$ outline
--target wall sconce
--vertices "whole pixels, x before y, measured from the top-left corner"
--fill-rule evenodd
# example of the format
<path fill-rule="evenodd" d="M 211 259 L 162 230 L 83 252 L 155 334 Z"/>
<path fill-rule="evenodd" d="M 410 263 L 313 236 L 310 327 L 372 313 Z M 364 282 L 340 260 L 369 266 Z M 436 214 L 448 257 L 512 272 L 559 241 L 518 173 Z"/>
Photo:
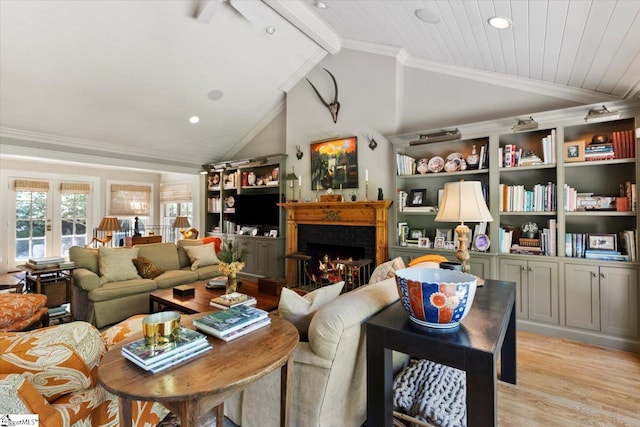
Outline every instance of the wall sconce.
<path fill-rule="evenodd" d="M 529 119 L 518 119 L 517 124 L 512 127 L 512 132 L 517 132 L 529 130 L 533 130 L 538 128 L 538 124 L 530 115 Z"/>
<path fill-rule="evenodd" d="M 373 137 L 369 136 L 369 142 L 368 146 L 372 151 L 376 149 L 374 148 L 377 148 L 378 144 Z"/>
<path fill-rule="evenodd" d="M 294 202 L 294 188 L 296 180 L 298 180 L 298 176 L 295 173 L 293 168 L 292 167 L 292 172 L 287 174 L 285 178 L 286 181 L 290 181 L 289 188 L 290 186 L 291 192 L 291 197 L 288 202 Z"/>
<path fill-rule="evenodd" d="M 601 109 L 591 109 L 585 118 L 585 122 L 590 123 L 610 120 L 619 118 L 619 113 L 616 111 L 610 111 L 603 105 Z"/>
<path fill-rule="evenodd" d="M 494 221 L 487 206 L 483 195 L 481 182 L 477 181 L 462 181 L 445 183 L 442 201 L 435 220 L 437 222 L 461 222 L 455 229 L 458 235 L 459 245 L 456 257 L 461 264 L 464 272 L 468 273 L 470 268 L 467 262 L 470 258 L 467 242 L 470 231 L 469 227 L 463 223 L 466 221 L 479 222 L 487 222 Z"/>
<path fill-rule="evenodd" d="M 99 242 L 104 246 L 112 240 L 113 236 L 113 231 L 120 231 L 121 229 L 118 219 L 114 216 L 105 216 L 101 221 L 97 229 L 99 231 L 106 231 L 106 236 L 102 239 L 95 237 L 85 246 L 89 247 L 95 242 Z"/>
<path fill-rule="evenodd" d="M 185 216 L 177 216 L 173 224 L 173 228 L 180 228 L 180 230 L 179 230 L 183 237 L 183 239 L 189 239 L 193 233 L 193 231 L 191 230 L 186 230 L 186 229 L 191 227 L 187 217 Z"/>
<path fill-rule="evenodd" d="M 437 132 L 429 134 L 420 134 L 418 140 L 411 141 L 409 142 L 410 146 L 426 144 L 435 142 L 439 142 L 457 140 L 462 137 L 461 132 L 457 128 L 452 130 L 444 130 Z"/>

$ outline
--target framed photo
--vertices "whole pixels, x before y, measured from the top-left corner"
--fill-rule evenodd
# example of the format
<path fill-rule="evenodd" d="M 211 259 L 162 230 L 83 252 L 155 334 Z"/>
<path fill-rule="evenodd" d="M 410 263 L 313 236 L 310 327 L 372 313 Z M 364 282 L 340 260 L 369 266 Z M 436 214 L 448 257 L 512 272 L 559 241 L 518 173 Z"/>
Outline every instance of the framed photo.
<path fill-rule="evenodd" d="M 435 237 L 434 242 L 434 248 L 438 248 L 443 249 L 445 246 L 445 239 L 442 237 Z"/>
<path fill-rule="evenodd" d="M 453 241 L 445 241 L 444 245 L 444 249 L 455 249 L 455 242 Z"/>
<path fill-rule="evenodd" d="M 428 247 L 430 246 L 430 242 L 429 238 L 425 237 L 422 237 L 418 239 L 418 246 L 421 247 Z"/>
<path fill-rule="evenodd" d="M 311 143 L 310 151 L 311 163 L 311 191 L 317 191 L 325 189 L 358 188 L 357 140 L 357 136 L 345 137 L 347 138 L 325 140 Z"/>
<path fill-rule="evenodd" d="M 278 237 L 278 230 L 274 229 L 269 231 L 269 237 L 273 237 L 274 238 Z"/>
<path fill-rule="evenodd" d="M 590 250 L 611 251 L 617 251 L 617 238 L 615 234 L 587 234 L 587 240 L 586 249 Z"/>
<path fill-rule="evenodd" d="M 421 238 L 426 237 L 425 229 L 413 228 L 409 230 L 409 235 L 408 239 L 417 241 Z"/>
<path fill-rule="evenodd" d="M 564 143 L 564 162 L 574 162 L 585 161 L 585 140 L 576 140 L 574 141 L 568 141 Z"/>
<path fill-rule="evenodd" d="M 441 237 L 446 241 L 451 241 L 452 239 L 452 230 L 450 229 L 445 229 L 437 228 L 435 234 L 435 238 Z"/>
<path fill-rule="evenodd" d="M 426 195 L 426 189 L 410 189 L 410 195 L 408 201 L 408 206 L 427 206 Z"/>

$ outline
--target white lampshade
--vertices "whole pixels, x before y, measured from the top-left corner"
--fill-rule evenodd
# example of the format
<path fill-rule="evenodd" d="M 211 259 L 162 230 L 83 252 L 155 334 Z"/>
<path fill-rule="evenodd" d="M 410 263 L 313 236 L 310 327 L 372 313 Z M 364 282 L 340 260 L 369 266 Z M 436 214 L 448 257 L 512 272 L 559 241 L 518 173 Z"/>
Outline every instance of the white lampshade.
<path fill-rule="evenodd" d="M 493 219 L 483 197 L 482 186 L 480 181 L 464 181 L 462 180 L 457 182 L 450 182 L 445 184 L 443 197 L 435 221 L 446 222 L 462 222 L 466 221 L 479 222 L 486 222 L 493 221 Z"/>

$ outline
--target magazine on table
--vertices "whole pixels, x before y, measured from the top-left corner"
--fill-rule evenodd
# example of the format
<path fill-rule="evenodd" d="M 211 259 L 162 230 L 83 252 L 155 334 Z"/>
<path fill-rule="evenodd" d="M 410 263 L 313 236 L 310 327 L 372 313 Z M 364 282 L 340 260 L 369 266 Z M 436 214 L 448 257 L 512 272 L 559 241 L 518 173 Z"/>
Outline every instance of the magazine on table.
<path fill-rule="evenodd" d="M 267 317 L 269 312 L 256 308 L 245 305 L 239 305 L 225 310 L 221 310 L 194 320 L 193 323 L 198 329 L 205 330 L 209 333 L 217 337 L 223 336 L 239 329 L 245 326 L 256 322 Z"/>
<path fill-rule="evenodd" d="M 230 333 L 217 337 L 218 338 L 226 342 L 228 342 L 257 330 L 261 328 L 270 324 L 272 320 L 268 317 L 267 317 L 247 325 Z M 203 328 L 204 333 L 208 331 Z"/>
<path fill-rule="evenodd" d="M 193 359 L 213 349 L 206 339 L 198 345 L 194 347 L 175 353 L 171 356 L 151 364 L 145 364 L 132 357 L 127 353 L 123 353 L 124 357 L 146 371 L 154 374 L 168 369 Z"/>
<path fill-rule="evenodd" d="M 186 351 L 198 347 L 207 342 L 206 336 L 197 331 L 183 327 L 180 327 L 178 338 L 175 342 L 162 346 L 148 346 L 143 338 L 123 346 L 120 352 L 128 358 L 136 360 L 144 365 L 151 365 L 158 362 Z"/>

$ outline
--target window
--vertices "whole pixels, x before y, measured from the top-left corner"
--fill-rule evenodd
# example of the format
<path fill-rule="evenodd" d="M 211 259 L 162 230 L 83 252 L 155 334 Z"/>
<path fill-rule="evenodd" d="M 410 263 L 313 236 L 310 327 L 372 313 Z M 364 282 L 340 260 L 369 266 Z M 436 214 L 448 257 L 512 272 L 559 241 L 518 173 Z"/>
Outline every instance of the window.
<path fill-rule="evenodd" d="M 162 217 L 162 224 L 166 230 L 170 230 L 167 241 L 176 241 L 179 235 L 173 226 L 176 216 L 186 216 L 193 226 L 193 214 L 192 187 L 191 183 L 166 183 L 160 185 L 160 201 L 163 214 Z"/>
<path fill-rule="evenodd" d="M 88 195 L 90 191 L 90 184 L 82 183 L 61 183 L 60 187 L 61 199 L 61 256 L 67 256 L 70 246 L 84 246 L 87 242 L 87 225 Z"/>
<path fill-rule="evenodd" d="M 143 235 L 147 232 L 150 224 L 151 208 L 151 198 L 152 188 L 148 185 L 122 184 L 111 184 L 109 214 L 118 217 L 122 230 L 119 234 L 114 234 L 114 241 L 116 245 L 121 245 L 125 236 L 137 232 Z"/>

